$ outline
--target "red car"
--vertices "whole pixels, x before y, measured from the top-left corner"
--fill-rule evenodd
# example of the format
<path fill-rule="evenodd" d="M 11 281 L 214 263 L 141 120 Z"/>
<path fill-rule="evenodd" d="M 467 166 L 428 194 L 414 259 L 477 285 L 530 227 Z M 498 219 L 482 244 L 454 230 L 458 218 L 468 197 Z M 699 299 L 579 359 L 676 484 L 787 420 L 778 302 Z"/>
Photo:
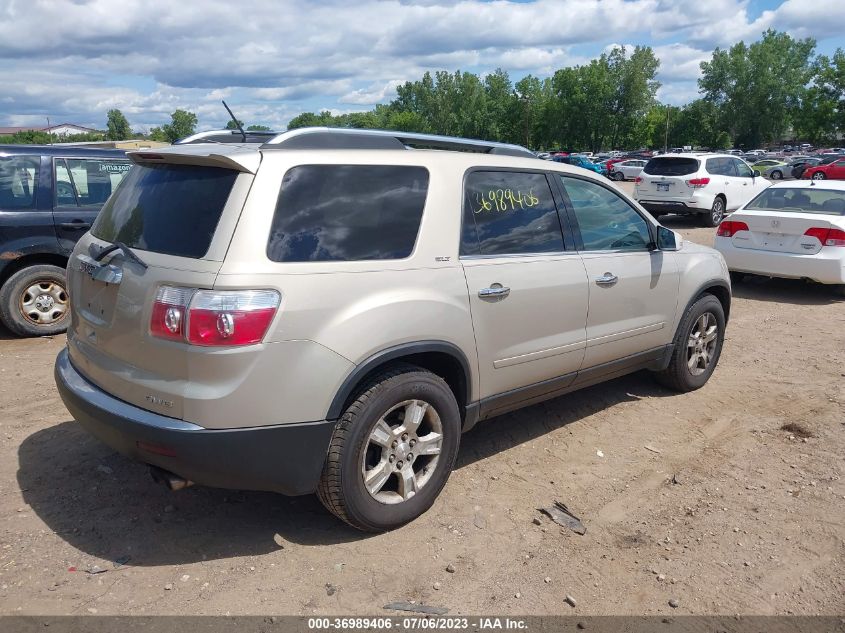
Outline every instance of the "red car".
<path fill-rule="evenodd" d="M 841 180 L 845 180 L 845 155 L 835 160 L 826 164 L 821 164 L 811 167 L 807 167 L 802 175 L 802 179 L 823 180 L 828 179 Z"/>

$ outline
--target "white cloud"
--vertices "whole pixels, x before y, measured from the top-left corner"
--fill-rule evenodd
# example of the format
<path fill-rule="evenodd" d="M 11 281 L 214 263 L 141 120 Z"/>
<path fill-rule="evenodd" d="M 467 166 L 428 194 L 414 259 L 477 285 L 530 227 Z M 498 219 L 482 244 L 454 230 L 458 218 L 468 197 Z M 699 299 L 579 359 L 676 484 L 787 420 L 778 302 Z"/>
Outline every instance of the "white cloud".
<path fill-rule="evenodd" d="M 207 0 L 201 4 L 155 0 L 124 0 L 117 10 L 113 0 L 34 2 L 0 0 L 0 124 L 41 119 L 45 116 L 103 126 L 107 108 L 120 107 L 134 123 L 161 124 L 177 106 L 200 113 L 201 125 L 223 125 L 228 117 L 218 102 L 224 97 L 243 121 L 281 125 L 293 114 L 317 104 L 370 106 L 390 99 L 401 78 L 415 79 L 427 70 L 472 70 L 483 74 L 501 66 L 516 78 L 528 72 L 545 76 L 561 66 L 588 62 L 584 50 L 599 52 L 611 42 L 652 43 L 661 61 L 662 95 L 694 95 L 699 63 L 717 46 L 729 46 L 738 39 L 755 40 L 766 27 L 785 29 L 798 36 L 839 37 L 845 30 L 844 0 L 790 0 L 751 19 L 747 0 L 542 0 L 525 3 L 472 0 L 362 0 L 358 2 L 291 0 L 255 0 L 244 17 L 244 7 L 229 0 Z"/>

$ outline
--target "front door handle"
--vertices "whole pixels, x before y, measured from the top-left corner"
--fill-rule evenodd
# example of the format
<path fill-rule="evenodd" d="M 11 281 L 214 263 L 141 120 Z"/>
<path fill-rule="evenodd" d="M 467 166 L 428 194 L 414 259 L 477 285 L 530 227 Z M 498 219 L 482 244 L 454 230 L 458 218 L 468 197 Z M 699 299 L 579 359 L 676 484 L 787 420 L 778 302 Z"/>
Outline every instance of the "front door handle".
<path fill-rule="evenodd" d="M 613 273 L 606 272 L 602 276 L 595 279 L 595 282 L 600 285 L 611 285 L 615 284 L 618 280 L 618 276 L 611 274 Z"/>
<path fill-rule="evenodd" d="M 75 220 L 71 222 L 66 222 L 60 223 L 60 228 L 68 230 L 86 230 L 90 228 L 91 224 L 87 222 L 80 220 Z"/>
<path fill-rule="evenodd" d="M 503 298 L 509 295 L 510 291 L 510 287 L 505 287 L 498 283 L 494 283 L 489 287 L 480 289 L 477 295 L 481 298 Z"/>

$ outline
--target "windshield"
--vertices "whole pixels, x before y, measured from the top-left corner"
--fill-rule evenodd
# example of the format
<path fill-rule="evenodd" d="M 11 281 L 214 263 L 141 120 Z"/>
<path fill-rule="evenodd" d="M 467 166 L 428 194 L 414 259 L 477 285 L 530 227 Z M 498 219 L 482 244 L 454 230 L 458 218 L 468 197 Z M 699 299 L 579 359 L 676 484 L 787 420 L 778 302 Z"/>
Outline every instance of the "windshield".
<path fill-rule="evenodd" d="M 661 157 L 649 160 L 644 169 L 644 173 L 651 175 L 668 176 L 682 176 L 696 173 L 699 168 L 699 161 L 693 158 L 673 157 Z"/>
<path fill-rule="evenodd" d="M 810 213 L 841 216 L 845 216 L 845 192 L 814 187 L 806 187 L 802 188 L 770 188 L 765 190 L 745 207 L 749 210 L 769 210 L 781 212 Z"/>

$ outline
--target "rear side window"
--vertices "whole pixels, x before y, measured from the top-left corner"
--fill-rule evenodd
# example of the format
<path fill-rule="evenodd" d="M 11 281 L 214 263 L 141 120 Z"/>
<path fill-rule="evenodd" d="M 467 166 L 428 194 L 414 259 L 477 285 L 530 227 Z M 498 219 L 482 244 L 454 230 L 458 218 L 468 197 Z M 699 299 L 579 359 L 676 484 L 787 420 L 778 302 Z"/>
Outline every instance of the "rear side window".
<path fill-rule="evenodd" d="M 131 247 L 164 254 L 195 258 L 200 258 L 206 254 L 238 173 L 233 170 L 206 166 L 188 165 L 135 165 L 101 211 L 91 231 L 95 237 L 110 242 L 120 241 Z"/>
<path fill-rule="evenodd" d="M 343 261 L 401 259 L 409 256 L 415 244 L 427 195 L 429 175 L 425 168 L 412 166 L 363 165 L 305 165 L 292 168 L 285 174 L 276 207 L 267 248 L 267 256 L 274 262 Z"/>
<path fill-rule="evenodd" d="M 501 255 L 524 254 L 564 251 L 564 246 L 560 222 L 550 187 L 544 174 L 496 171 L 474 171 L 466 176 L 461 255 Z"/>
<path fill-rule="evenodd" d="M 18 156 L 16 157 L 0 157 L 0 208 L 5 209 L 19 210 L 34 209 L 36 201 L 35 193 L 37 188 L 40 157 L 36 156 Z"/>
<path fill-rule="evenodd" d="M 95 206 L 104 204 L 113 191 L 130 170 L 130 164 L 128 160 L 93 159 L 77 159 L 69 158 L 56 160 L 56 199 L 59 204 L 77 204 L 81 206 Z"/>
<path fill-rule="evenodd" d="M 717 158 L 710 158 L 706 160 L 705 167 L 707 172 L 712 175 L 720 175 L 736 177 L 737 173 L 733 163 L 737 160 L 736 159 L 723 157 Z"/>
<path fill-rule="evenodd" d="M 660 157 L 649 160 L 644 169 L 645 173 L 650 175 L 665 176 L 681 176 L 693 174 L 697 172 L 699 168 L 699 161 L 693 158 L 675 157 Z"/>

